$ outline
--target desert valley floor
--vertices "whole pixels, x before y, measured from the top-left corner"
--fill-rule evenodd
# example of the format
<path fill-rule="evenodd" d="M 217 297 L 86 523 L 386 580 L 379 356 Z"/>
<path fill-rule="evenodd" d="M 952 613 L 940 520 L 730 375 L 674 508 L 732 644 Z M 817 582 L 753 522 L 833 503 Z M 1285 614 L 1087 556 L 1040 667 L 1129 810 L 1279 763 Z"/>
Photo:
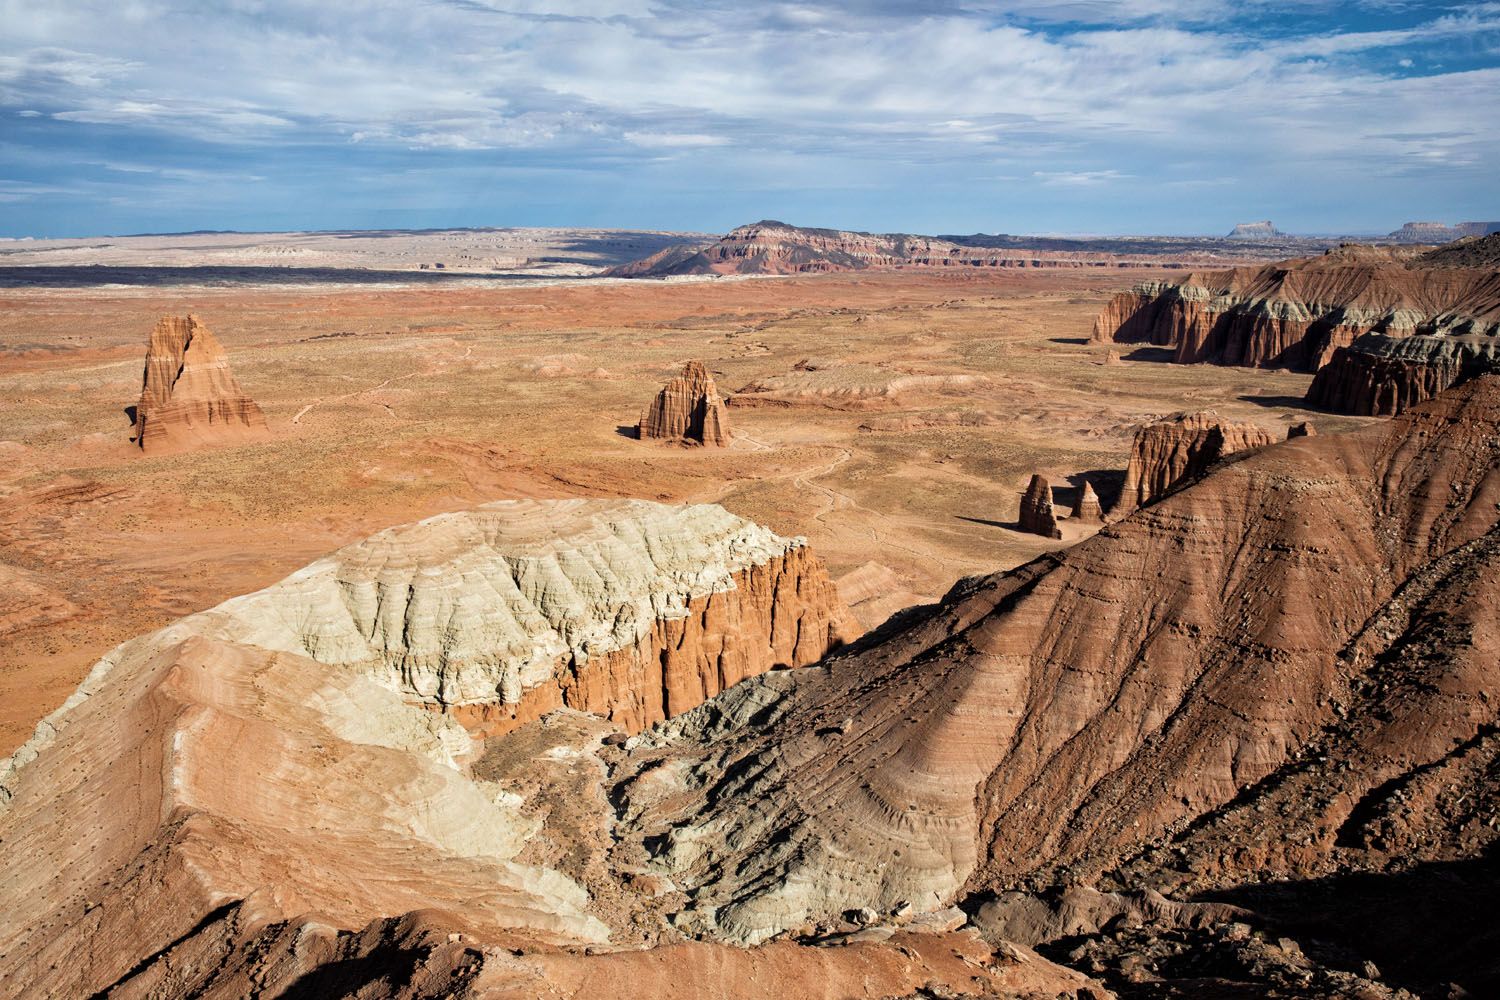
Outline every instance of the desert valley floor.
<path fill-rule="evenodd" d="M 806 536 L 867 628 L 902 606 L 936 599 L 961 576 L 1013 567 L 1090 531 L 1064 523 L 1061 543 L 1015 531 L 1020 496 L 1033 472 L 1048 475 L 1063 506 L 1087 478 L 1109 505 L 1119 486 L 1136 426 L 1175 411 L 1207 408 L 1262 425 L 1279 440 L 1289 424 L 1311 418 L 1321 434 L 1370 422 L 1302 409 L 1310 374 L 1173 363 L 1164 348 L 1090 343 L 1093 321 L 1109 298 L 1152 272 L 1042 269 L 950 274 L 917 271 L 641 282 L 561 278 L 549 283 L 413 282 L 0 289 L 0 573 L 8 598 L 0 610 L 0 739 L 9 753 L 71 692 L 96 659 L 121 641 L 277 580 L 323 553 L 393 525 L 501 498 L 636 497 L 671 502 L 713 502 L 786 536 Z M 225 346 L 240 384 L 267 414 L 268 441 L 185 453 L 145 456 L 128 440 L 145 338 L 161 315 L 199 315 Z M 703 359 L 727 397 L 736 439 L 724 450 L 637 441 L 628 433 L 661 384 L 691 359 Z"/>

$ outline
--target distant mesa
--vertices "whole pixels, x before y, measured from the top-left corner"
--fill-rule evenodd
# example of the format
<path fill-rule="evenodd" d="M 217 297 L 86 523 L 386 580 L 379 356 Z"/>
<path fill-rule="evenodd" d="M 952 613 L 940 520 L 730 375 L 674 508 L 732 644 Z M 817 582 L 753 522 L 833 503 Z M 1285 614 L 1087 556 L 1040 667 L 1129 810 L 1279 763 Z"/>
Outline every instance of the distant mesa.
<path fill-rule="evenodd" d="M 714 379 L 701 361 L 693 360 L 686 364 L 681 374 L 669 381 L 643 415 L 637 426 L 638 436 L 643 439 L 664 439 L 710 446 L 728 446 L 731 436 L 723 400 L 719 396 Z"/>
<path fill-rule="evenodd" d="M 1474 236 L 1486 236 L 1500 232 L 1500 221 L 1447 223 L 1431 221 L 1406 222 L 1401 228 L 1389 234 L 1389 238 L 1402 242 L 1421 243 L 1445 243 L 1465 237 Z"/>
<path fill-rule="evenodd" d="M 257 439 L 268 431 L 262 409 L 242 390 L 232 374 L 222 345 L 196 315 L 184 318 L 166 317 L 160 320 L 150 336 L 144 369 L 142 394 L 135 410 L 132 440 L 145 452 L 172 451 Z"/>
<path fill-rule="evenodd" d="M 1262 266 L 1189 273 L 1173 280 L 1145 282 L 1112 298 L 1095 321 L 1093 340 L 1103 343 L 1142 343 L 1170 349 L 1176 362 L 1222 364 L 1318 373 L 1306 399 L 1329 411 L 1362 415 L 1388 415 L 1426 399 L 1450 385 L 1494 368 L 1500 337 L 1500 235 L 1472 237 L 1431 250 L 1418 247 L 1345 244 L 1316 257 L 1289 260 Z"/>
<path fill-rule="evenodd" d="M 1021 500 L 1018 526 L 1020 531 L 1058 540 L 1062 537 L 1053 506 L 1051 486 L 1047 479 L 1034 473 Z"/>
<path fill-rule="evenodd" d="M 736 228 L 712 244 L 677 245 L 604 272 L 606 276 L 632 278 L 743 275 L 779 275 L 859 271 L 869 269 L 966 267 L 1005 268 L 1160 267 L 1174 265 L 1160 257 L 1118 257 L 1146 253 L 1150 248 L 1123 241 L 1092 241 L 1000 236 L 945 237 L 897 233 L 881 234 L 795 226 L 772 219 Z"/>
<path fill-rule="evenodd" d="M 1273 435 L 1257 425 L 1226 420 L 1210 409 L 1191 413 L 1183 413 L 1139 427 L 1135 434 L 1117 514 L 1124 514 L 1155 501 L 1184 483 L 1197 478 L 1220 460 L 1235 453 L 1274 443 Z"/>
<path fill-rule="evenodd" d="M 1278 230 L 1270 220 L 1236 224 L 1226 238 L 1230 239 L 1251 240 L 1283 237 L 1285 234 Z"/>

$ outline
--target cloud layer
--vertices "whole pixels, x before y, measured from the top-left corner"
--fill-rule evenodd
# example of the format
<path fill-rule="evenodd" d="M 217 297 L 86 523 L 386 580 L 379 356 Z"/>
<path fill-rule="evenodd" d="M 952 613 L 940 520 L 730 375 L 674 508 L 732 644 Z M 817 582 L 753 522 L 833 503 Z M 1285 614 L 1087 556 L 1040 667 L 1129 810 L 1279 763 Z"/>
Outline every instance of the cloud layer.
<path fill-rule="evenodd" d="M 1409 217 L 1500 217 L 1493 165 L 1500 161 L 1500 3 L 1442 4 L 1369 0 L 1362 6 L 1313 0 L 1014 0 L 1005 3 L 877 0 L 787 3 L 590 0 L 375 0 L 371 2 L 64 0 L 49 5 L 0 0 L 0 232 L 9 235 L 207 227 L 262 228 L 411 225 L 593 224 L 718 229 L 768 214 L 819 224 L 932 231 L 1217 231 L 1251 216 L 1303 231 L 1392 228 Z"/>

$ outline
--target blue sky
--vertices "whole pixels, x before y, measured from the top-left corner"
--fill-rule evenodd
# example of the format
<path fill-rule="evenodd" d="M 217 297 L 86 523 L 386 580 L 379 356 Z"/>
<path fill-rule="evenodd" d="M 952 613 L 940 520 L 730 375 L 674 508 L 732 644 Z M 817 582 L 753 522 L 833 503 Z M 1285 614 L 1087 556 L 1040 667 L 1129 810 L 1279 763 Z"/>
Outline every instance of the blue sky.
<path fill-rule="evenodd" d="M 1289 0 L 942 0 L 764 3 L 753 0 L 425 0 L 367 3 L 279 0 L 0 0 L 0 236 L 93 235 L 223 228 L 244 230 L 539 225 L 721 230 L 766 216 L 806 225 L 912 232 L 1224 233 L 1236 222 L 1269 218 L 1291 232 L 1382 232 L 1413 219 L 1500 219 L 1500 3 Z"/>

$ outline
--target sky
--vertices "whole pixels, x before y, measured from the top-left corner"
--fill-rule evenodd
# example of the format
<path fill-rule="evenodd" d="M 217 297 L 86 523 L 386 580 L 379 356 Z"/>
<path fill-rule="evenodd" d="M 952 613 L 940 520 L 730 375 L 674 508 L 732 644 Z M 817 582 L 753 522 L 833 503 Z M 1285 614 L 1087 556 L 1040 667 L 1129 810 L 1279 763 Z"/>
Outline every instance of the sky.
<path fill-rule="evenodd" d="M 0 236 L 76 236 L 219 229 L 251 231 L 508 226 L 586 226 L 718 232 L 767 217 L 808 226 L 927 233 L 1223 234 L 1236 223 L 1267 219 L 1294 233 L 1384 233 L 1409 220 L 1500 220 L 1500 4 L 1400 0 L 858 0 L 779 3 L 750 0 L 369 0 L 0 0 Z"/>

